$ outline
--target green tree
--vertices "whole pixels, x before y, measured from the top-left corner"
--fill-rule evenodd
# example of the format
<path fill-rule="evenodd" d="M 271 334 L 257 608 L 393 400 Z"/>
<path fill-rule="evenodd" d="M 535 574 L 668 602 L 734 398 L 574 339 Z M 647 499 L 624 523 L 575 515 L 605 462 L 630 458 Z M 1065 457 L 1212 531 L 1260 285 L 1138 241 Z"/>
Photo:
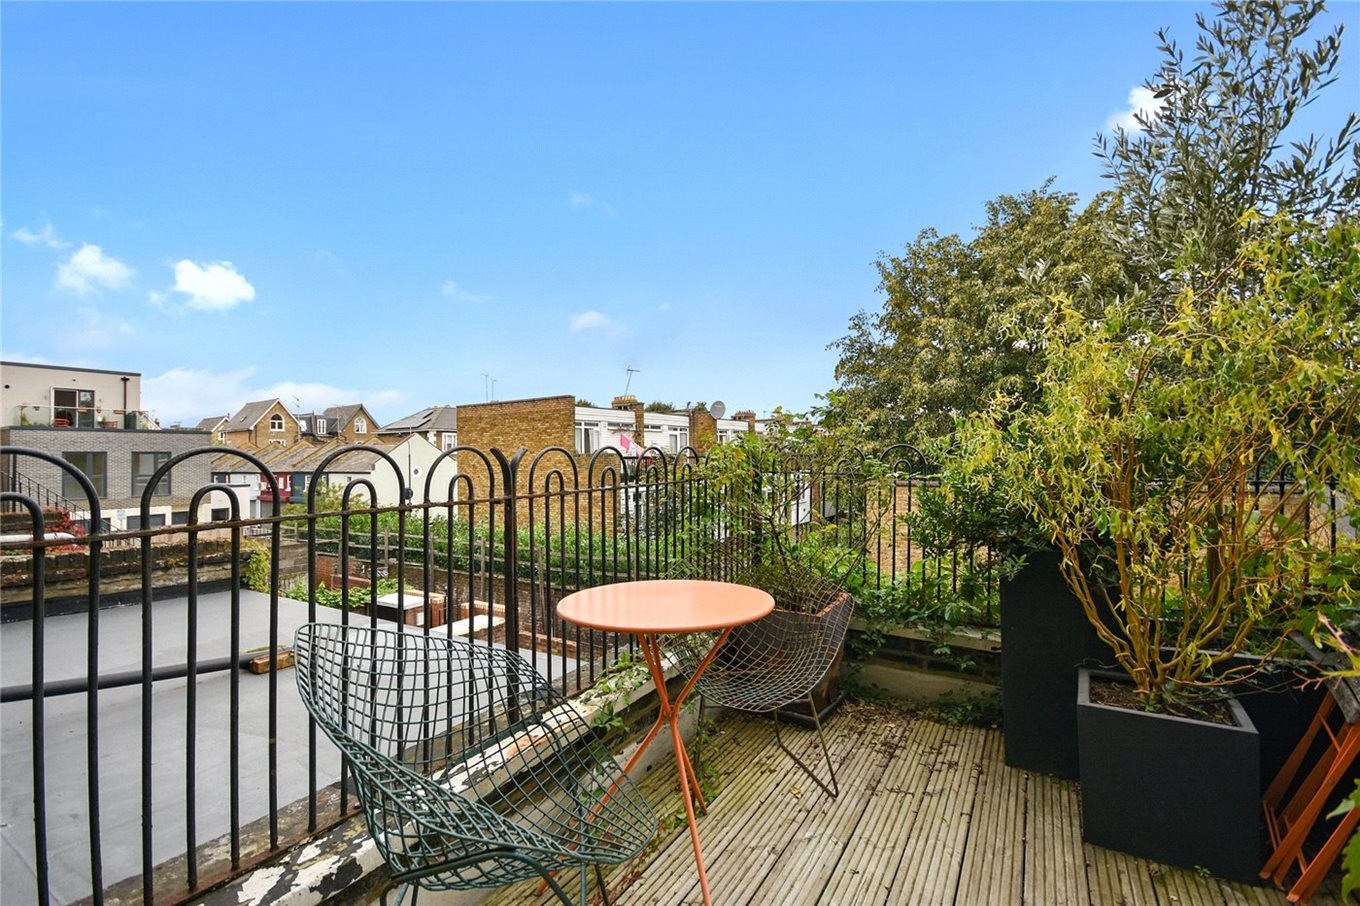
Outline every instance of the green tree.
<path fill-rule="evenodd" d="M 1197 17 L 1199 34 L 1190 59 L 1165 30 L 1158 33 L 1162 63 L 1158 74 L 1145 83 L 1161 107 L 1136 116 L 1142 129 L 1096 138 L 1096 151 L 1118 196 L 1117 227 L 1112 234 L 1132 276 L 1147 292 L 1154 319 L 1173 316 L 1169 306 L 1179 286 L 1205 287 L 1232 262 L 1247 235 L 1238 227 L 1243 215 L 1252 210 L 1269 217 L 1280 214 L 1323 225 L 1357 213 L 1360 196 L 1356 115 L 1352 112 L 1330 140 L 1293 135 L 1290 128 L 1297 114 L 1334 80 L 1340 56 L 1341 26 L 1313 40 L 1309 37 L 1323 2 L 1237 2 L 1226 0 L 1213 18 Z"/>
<path fill-rule="evenodd" d="M 957 418 L 985 408 L 998 392 L 1021 400 L 1033 397 L 1036 376 L 1043 367 L 1043 325 L 1052 308 L 1051 297 L 1061 292 L 1083 307 L 1123 290 L 1121 264 L 1105 240 L 1109 227 L 1110 199 L 1104 195 L 1079 212 L 1075 195 L 1052 190 L 1051 182 L 1036 190 L 997 198 L 986 204 L 987 219 L 971 241 L 926 230 L 898 256 L 884 256 L 876 262 L 886 299 L 879 313 L 860 312 L 851 319 L 849 334 L 830 345 L 841 353 L 836 370 L 838 389 L 828 396 L 833 421 L 860 424 L 878 446 L 903 441 L 918 444 L 950 434 Z"/>
<path fill-rule="evenodd" d="M 1197 688 L 1224 684 L 1255 668 L 1233 662 L 1260 630 L 1275 643 L 1320 591 L 1333 557 L 1355 553 L 1357 541 L 1345 531 L 1360 497 L 1360 296 L 1360 225 L 1344 221 L 1328 229 L 1277 219 L 1254 232 L 1216 284 L 1201 294 L 1187 286 L 1166 306 L 1170 314 L 1154 333 L 1127 328 L 1140 317 L 1129 302 L 1110 306 L 1094 327 L 1080 310 L 1064 305 L 1052 321 L 1041 403 L 1017 412 L 1002 408 L 969 429 L 973 476 L 984 486 L 993 477 L 1063 553 L 1063 574 L 1101 637 L 1152 709 L 1174 707 Z M 1353 589 L 1333 587 L 1338 603 L 1353 604 Z"/>

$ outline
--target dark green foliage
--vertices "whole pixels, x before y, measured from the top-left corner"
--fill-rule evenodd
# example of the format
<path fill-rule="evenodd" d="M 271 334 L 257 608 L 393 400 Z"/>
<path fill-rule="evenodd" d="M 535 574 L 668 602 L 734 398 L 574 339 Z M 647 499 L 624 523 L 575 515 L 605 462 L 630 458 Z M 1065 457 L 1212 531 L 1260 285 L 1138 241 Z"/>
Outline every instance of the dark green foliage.
<path fill-rule="evenodd" d="M 1109 198 L 1100 197 L 1083 211 L 1076 210 L 1076 197 L 1044 185 L 1041 189 L 988 201 L 985 221 L 971 241 L 926 230 L 898 256 L 885 256 L 876 262 L 886 300 L 878 313 L 860 312 L 851 319 L 849 334 L 830 345 L 841 353 L 836 370 L 838 389 L 828 397 L 834 420 L 860 425 L 877 446 L 906 441 L 917 445 L 952 434 L 955 419 L 981 409 L 999 392 L 1024 400 L 1033 397 L 1035 378 L 1043 366 L 1042 331 L 1054 294 L 1063 293 L 1090 303 L 1123 287 L 1121 270 L 1104 237 L 1109 228 Z"/>

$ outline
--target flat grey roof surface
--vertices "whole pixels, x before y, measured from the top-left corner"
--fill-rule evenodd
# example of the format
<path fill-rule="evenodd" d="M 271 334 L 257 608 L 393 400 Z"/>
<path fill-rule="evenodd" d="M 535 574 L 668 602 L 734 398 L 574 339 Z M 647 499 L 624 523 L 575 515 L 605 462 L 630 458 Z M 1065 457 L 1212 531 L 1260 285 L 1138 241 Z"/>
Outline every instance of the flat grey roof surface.
<path fill-rule="evenodd" d="M 45 733 L 49 873 L 53 902 L 68 903 L 90 894 L 90 867 L 85 693 L 46 698 Z M 136 685 L 99 692 L 99 740 L 102 859 L 105 886 L 141 873 L 141 689 Z M 36 872 L 33 809 L 32 705 L 27 701 L 0 704 L 0 903 L 34 902 Z M 153 862 L 157 864 L 186 851 L 186 679 L 157 681 L 152 694 Z M 230 670 L 200 676 L 197 682 L 196 773 L 196 837 L 199 845 L 229 832 Z M 240 671 L 241 824 L 268 815 L 268 676 Z M 307 715 L 296 691 L 291 669 L 278 673 L 278 802 L 281 807 L 307 795 Z M 100 674 L 141 669 L 142 607 L 137 605 L 105 609 L 100 614 Z M 45 622 L 46 680 L 85 677 L 87 617 L 84 613 L 49 617 Z M 188 604 L 182 597 L 152 604 L 154 666 L 184 664 L 187 651 Z M 230 595 L 223 592 L 200 596 L 197 624 L 199 661 L 230 656 Z M 32 682 L 32 623 L 0 624 L 0 683 L 8 687 Z M 241 650 L 267 648 L 269 640 L 269 596 L 242 590 Z M 278 643 L 289 646 L 297 628 L 307 621 L 307 603 L 280 598 Z M 332 784 L 339 776 L 339 755 L 329 741 L 318 732 L 317 786 Z M 318 620 L 339 623 L 340 610 L 318 607 Z M 539 653 L 534 666 L 546 673 L 546 655 Z"/>

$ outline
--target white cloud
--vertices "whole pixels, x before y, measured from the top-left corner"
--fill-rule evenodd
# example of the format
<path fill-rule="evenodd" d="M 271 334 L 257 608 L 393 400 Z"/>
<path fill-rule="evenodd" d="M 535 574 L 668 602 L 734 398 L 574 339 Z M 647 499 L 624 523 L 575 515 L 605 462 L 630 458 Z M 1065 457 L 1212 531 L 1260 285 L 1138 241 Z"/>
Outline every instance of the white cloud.
<path fill-rule="evenodd" d="M 48 222 L 37 232 L 22 227 L 15 230 L 11 233 L 11 237 L 30 247 L 42 246 L 47 248 L 62 250 L 71 247 L 71 243 L 58 237 L 52 224 Z"/>
<path fill-rule="evenodd" d="M 614 334 L 623 333 L 623 326 L 599 311 L 591 310 L 585 312 L 572 314 L 569 318 L 569 328 L 571 332 L 581 332 L 593 330 L 603 331 Z"/>
<path fill-rule="evenodd" d="M 231 261 L 211 262 L 201 265 L 189 259 L 182 259 L 174 265 L 175 281 L 173 290 L 189 296 L 187 308 L 214 311 L 226 311 L 245 301 L 252 301 L 255 297 L 255 289 L 235 268 Z"/>
<path fill-rule="evenodd" d="M 482 294 L 474 294 L 462 288 L 453 280 L 444 280 L 440 287 L 441 295 L 459 302 L 481 304 L 490 301 L 490 297 Z"/>
<path fill-rule="evenodd" d="M 331 406 L 362 403 L 378 416 L 378 410 L 391 408 L 402 401 L 404 394 L 395 390 L 367 390 L 343 388 L 319 382 L 280 381 L 270 385 L 260 385 L 252 381 L 256 368 L 250 367 L 219 372 L 180 367 L 142 381 L 142 405 L 164 424 L 196 422 L 205 417 L 236 412 L 244 403 L 254 400 L 278 398 L 292 411 L 319 411 Z"/>
<path fill-rule="evenodd" d="M 1143 131 L 1143 127 L 1138 122 L 1136 116 L 1141 113 L 1145 120 L 1156 120 L 1165 104 L 1165 100 L 1154 97 L 1153 91 L 1145 86 L 1137 86 L 1129 91 L 1126 109 L 1110 114 L 1106 122 L 1106 130 L 1112 132 L 1120 129 L 1131 134 Z"/>
<path fill-rule="evenodd" d="M 86 243 L 57 267 L 56 286 L 81 295 L 87 294 L 98 288 L 114 290 L 121 289 L 130 284 L 135 271 L 119 260 L 105 254 L 99 246 Z"/>
<path fill-rule="evenodd" d="M 596 209 L 612 216 L 615 212 L 612 206 L 607 202 L 582 192 L 573 191 L 568 194 L 571 207 L 579 209 Z"/>

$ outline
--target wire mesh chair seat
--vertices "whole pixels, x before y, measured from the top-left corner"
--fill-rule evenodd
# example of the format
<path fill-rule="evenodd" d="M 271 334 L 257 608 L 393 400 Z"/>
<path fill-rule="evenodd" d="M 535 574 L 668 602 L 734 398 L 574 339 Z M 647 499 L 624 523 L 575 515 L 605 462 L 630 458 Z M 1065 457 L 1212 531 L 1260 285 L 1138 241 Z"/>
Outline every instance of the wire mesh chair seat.
<path fill-rule="evenodd" d="M 537 876 L 544 879 L 564 903 L 572 902 L 551 873 L 579 866 L 582 903 L 587 898 L 587 866 L 592 866 L 604 892 L 599 865 L 622 863 L 644 849 L 659 827 L 654 812 L 573 705 L 553 689 L 517 654 L 489 644 L 378 628 L 314 623 L 301 626 L 294 641 L 298 690 L 310 714 L 347 759 L 369 831 L 400 889 L 399 904 L 412 886 L 433 890 L 495 887 Z"/>
<path fill-rule="evenodd" d="M 734 628 L 695 685 L 704 705 L 713 704 L 742 711 L 774 714 L 777 745 L 812 779 L 834 798 L 839 790 L 813 693 L 835 662 L 844 641 L 853 612 L 854 597 L 797 564 L 750 564 L 729 573 L 729 580 L 762 588 L 774 595 L 776 609 L 760 620 Z M 825 782 L 784 743 L 780 730 L 779 709 L 807 700 L 831 780 Z M 675 636 L 667 639 L 667 649 L 677 658 L 683 671 L 691 674 L 719 638 L 719 632 Z M 682 572 L 690 567 L 681 564 L 677 569 Z"/>

